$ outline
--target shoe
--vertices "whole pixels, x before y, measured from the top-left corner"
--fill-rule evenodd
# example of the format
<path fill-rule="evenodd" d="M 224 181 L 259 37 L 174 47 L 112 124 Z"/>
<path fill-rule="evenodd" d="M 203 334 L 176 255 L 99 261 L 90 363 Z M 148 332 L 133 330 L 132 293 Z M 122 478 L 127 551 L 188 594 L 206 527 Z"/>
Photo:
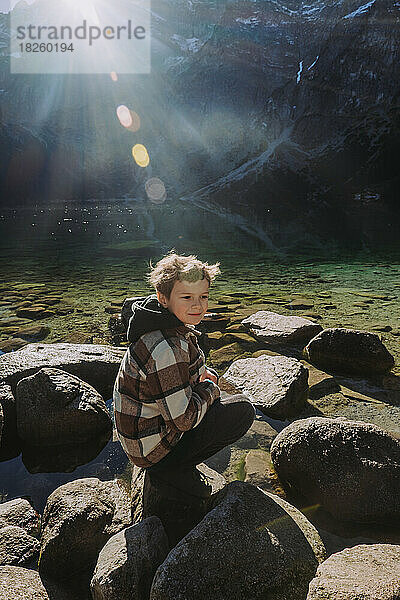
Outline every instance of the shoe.
<path fill-rule="evenodd" d="M 175 489 L 184 494 L 202 499 L 206 499 L 210 497 L 212 492 L 212 487 L 206 476 L 195 467 L 190 468 L 177 468 L 169 470 L 151 471 L 149 473 L 151 483 L 157 487 L 161 484 Z"/>

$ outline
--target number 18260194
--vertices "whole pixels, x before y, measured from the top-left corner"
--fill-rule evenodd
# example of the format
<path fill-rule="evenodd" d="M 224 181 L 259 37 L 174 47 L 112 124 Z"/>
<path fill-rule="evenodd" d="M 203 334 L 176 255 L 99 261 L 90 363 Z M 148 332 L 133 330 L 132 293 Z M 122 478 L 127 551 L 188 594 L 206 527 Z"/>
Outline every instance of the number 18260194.
<path fill-rule="evenodd" d="M 44 43 L 31 43 L 28 42 L 19 44 L 21 52 L 32 53 L 44 53 L 59 52 L 63 53 L 68 52 L 73 52 L 74 48 L 72 43 L 69 44 L 65 43 L 50 43 L 52 42 Z"/>

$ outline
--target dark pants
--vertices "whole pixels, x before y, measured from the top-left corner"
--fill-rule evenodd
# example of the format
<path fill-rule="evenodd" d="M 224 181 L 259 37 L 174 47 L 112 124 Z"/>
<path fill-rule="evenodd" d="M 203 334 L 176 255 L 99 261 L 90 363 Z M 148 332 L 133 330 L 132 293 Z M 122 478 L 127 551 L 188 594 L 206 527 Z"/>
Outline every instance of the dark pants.
<path fill-rule="evenodd" d="M 253 423 L 255 415 L 254 407 L 245 395 L 239 394 L 221 399 L 217 399 L 210 407 L 198 426 L 184 433 L 182 437 L 174 448 L 162 460 L 146 470 L 155 474 L 164 470 L 168 471 L 183 468 L 192 468 L 209 458 L 225 447 L 233 443 L 244 435 Z"/>

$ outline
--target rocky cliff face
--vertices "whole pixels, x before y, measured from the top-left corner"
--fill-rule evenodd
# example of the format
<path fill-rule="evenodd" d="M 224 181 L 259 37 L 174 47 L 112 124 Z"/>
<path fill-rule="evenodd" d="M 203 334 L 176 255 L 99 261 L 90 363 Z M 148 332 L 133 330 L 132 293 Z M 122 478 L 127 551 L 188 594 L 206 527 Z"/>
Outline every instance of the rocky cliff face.
<path fill-rule="evenodd" d="M 108 76 L 11 76 L 8 72 L 6 15 L 0 17 L 1 53 L 0 97 L 2 106 L 1 151 L 3 204 L 12 199 L 133 196 L 145 198 L 144 183 L 149 176 L 158 176 L 165 182 L 170 198 L 182 196 L 185 200 L 217 210 L 223 208 L 255 223 L 278 243 L 327 236 L 366 242 L 394 239 L 400 212 L 395 192 L 399 184 L 395 160 L 399 147 L 399 48 L 398 31 L 400 4 L 384 0 L 288 1 L 284 4 L 277 1 L 152 0 L 152 75 L 124 76 L 115 85 Z M 117 104 L 126 104 L 141 116 L 141 129 L 136 134 L 122 129 L 114 113 Z M 130 152 L 134 143 L 144 143 L 150 152 L 151 166 L 145 170 L 133 165 Z"/>

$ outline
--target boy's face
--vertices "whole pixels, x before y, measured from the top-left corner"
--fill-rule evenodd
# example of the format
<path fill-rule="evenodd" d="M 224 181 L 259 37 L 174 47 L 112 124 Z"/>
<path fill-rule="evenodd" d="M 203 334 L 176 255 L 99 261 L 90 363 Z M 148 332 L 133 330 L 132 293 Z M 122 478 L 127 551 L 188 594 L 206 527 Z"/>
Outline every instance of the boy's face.
<path fill-rule="evenodd" d="M 169 300 L 164 295 L 157 291 L 157 295 L 159 302 L 185 324 L 195 325 L 199 324 L 207 310 L 208 306 L 209 284 L 208 280 L 205 278 L 196 282 L 176 281 L 171 292 Z"/>

